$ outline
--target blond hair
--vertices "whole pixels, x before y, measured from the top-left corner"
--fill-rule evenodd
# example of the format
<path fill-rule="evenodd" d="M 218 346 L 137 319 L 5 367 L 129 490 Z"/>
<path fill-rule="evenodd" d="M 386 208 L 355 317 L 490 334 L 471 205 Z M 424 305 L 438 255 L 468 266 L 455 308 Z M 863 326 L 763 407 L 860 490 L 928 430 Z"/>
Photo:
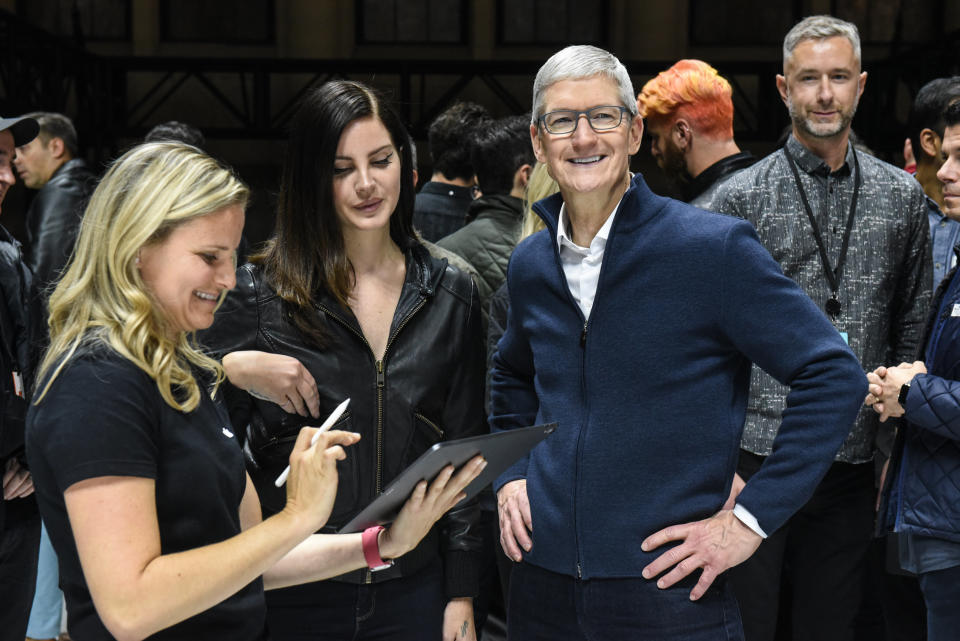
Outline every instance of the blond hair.
<path fill-rule="evenodd" d="M 532 209 L 532 204 L 559 191 L 558 183 L 549 175 L 546 163 L 537 162 L 532 171 L 526 187 L 524 198 L 524 215 L 521 234 L 521 240 L 545 228 L 545 223 Z"/>
<path fill-rule="evenodd" d="M 183 413 L 196 409 L 201 399 L 201 390 L 192 373 L 191 365 L 211 375 L 215 389 L 225 378 L 220 364 L 197 349 L 184 331 L 172 332 L 168 321 L 144 283 L 135 262 L 141 246 L 163 241 L 177 226 L 234 205 L 245 206 L 250 191 L 227 167 L 192 146 L 171 142 L 137 145 L 115 161 L 94 191 L 83 218 L 73 255 L 49 302 L 50 345 L 39 368 L 38 381 L 47 380 L 35 403 L 41 402 L 54 381 L 80 346 L 100 344 L 108 346 L 148 374 L 156 383 L 164 402 Z"/>

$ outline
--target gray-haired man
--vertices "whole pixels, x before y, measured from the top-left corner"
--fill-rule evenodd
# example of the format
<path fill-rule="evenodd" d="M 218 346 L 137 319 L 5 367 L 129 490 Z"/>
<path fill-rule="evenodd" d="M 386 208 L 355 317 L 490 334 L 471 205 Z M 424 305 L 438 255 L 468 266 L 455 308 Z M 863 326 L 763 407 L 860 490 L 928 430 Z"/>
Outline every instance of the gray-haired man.
<path fill-rule="evenodd" d="M 861 69 L 859 33 L 853 24 L 828 16 L 812 16 L 798 23 L 786 36 L 783 47 L 784 72 L 775 81 L 794 125 L 786 146 L 721 184 L 707 209 L 734 214 L 753 223 L 763 243 L 785 270 L 828 315 L 837 333 L 844 337 L 867 371 L 891 362 L 913 361 L 930 299 L 932 274 L 926 206 L 922 189 L 908 174 L 865 153 L 858 153 L 849 142 L 851 122 L 868 76 Z M 782 581 L 792 583 L 791 617 L 794 641 L 851 639 L 865 588 L 864 568 L 874 520 L 874 456 L 877 419 L 866 409 L 847 424 L 849 434 L 810 501 L 731 575 L 740 604 L 747 641 L 765 641 L 775 638 Z M 758 468 L 774 457 L 783 440 L 779 416 L 791 409 L 784 387 L 754 368 L 738 473 L 748 482 Z"/>
<path fill-rule="evenodd" d="M 559 429 L 496 481 L 503 548 L 517 563 L 511 577 L 507 627 L 511 639 L 635 639 L 702 641 L 743 638 L 736 604 L 720 573 L 750 556 L 766 531 L 773 531 L 803 504 L 822 476 L 860 405 L 866 377 L 838 334 L 797 285 L 783 275 L 748 223 L 654 195 L 640 176 L 629 173 L 629 157 L 639 149 L 643 129 L 628 72 L 612 54 L 594 47 L 574 46 L 558 52 L 542 66 L 535 80 L 531 136 L 536 156 L 559 184 L 561 193 L 534 205 L 548 228 L 523 241 L 512 254 L 508 275 L 511 311 L 494 359 L 491 401 L 493 430 L 511 429 L 536 422 L 558 421 Z M 791 411 L 783 413 L 784 444 L 734 501 L 728 499 L 741 435 L 751 361 L 793 386 Z"/>

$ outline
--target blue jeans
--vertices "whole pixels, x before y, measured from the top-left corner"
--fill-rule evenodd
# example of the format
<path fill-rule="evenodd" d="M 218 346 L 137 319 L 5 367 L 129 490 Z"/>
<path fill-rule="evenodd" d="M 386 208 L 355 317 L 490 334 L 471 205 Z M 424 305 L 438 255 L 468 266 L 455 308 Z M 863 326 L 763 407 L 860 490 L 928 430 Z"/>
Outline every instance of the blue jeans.
<path fill-rule="evenodd" d="M 59 587 L 58 560 L 44 524 L 41 531 L 36 587 L 27 628 L 27 636 L 36 639 L 47 639 L 56 638 L 60 635 L 63 595 Z"/>
<path fill-rule="evenodd" d="M 354 584 L 331 581 L 323 581 L 266 592 L 268 628 L 272 641 L 440 641 L 445 606 L 442 565 L 438 561 L 414 575 L 371 584 Z"/>
<path fill-rule="evenodd" d="M 719 577 L 704 596 L 696 602 L 690 601 L 689 593 L 696 581 L 688 578 L 670 589 L 659 590 L 653 581 L 639 578 L 578 580 L 573 577 L 554 573 L 526 563 L 514 565 L 511 579 L 507 623 L 509 641 L 607 641 L 611 640 L 692 641 L 743 641 L 743 635 L 738 606 L 723 576 Z"/>
<path fill-rule="evenodd" d="M 927 641 L 948 641 L 955 640 L 960 630 L 960 609 L 958 605 L 960 601 L 960 565 L 949 568 L 931 572 L 921 573 L 919 577 L 921 589 L 927 609 Z"/>

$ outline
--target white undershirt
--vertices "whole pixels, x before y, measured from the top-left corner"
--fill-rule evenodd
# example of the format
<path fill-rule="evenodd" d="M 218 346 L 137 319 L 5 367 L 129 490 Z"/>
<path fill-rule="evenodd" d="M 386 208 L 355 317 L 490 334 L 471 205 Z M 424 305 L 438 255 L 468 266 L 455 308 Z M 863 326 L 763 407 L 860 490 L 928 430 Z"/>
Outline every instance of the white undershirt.
<path fill-rule="evenodd" d="M 583 247 L 575 243 L 567 231 L 568 225 L 565 204 L 561 206 L 558 223 L 557 239 L 561 263 L 571 295 L 582 311 L 585 319 L 589 319 L 597 288 L 606 243 L 621 199 L 607 218 L 592 240 L 589 247 Z"/>
<path fill-rule="evenodd" d="M 572 297 L 580 308 L 585 319 L 589 319 L 596 294 L 605 248 L 614 219 L 622 201 L 622 197 L 592 240 L 589 247 L 582 247 L 574 242 L 568 232 L 568 224 L 565 203 L 561 207 L 558 220 L 557 240 L 562 268 Z M 737 503 L 734 508 L 733 513 L 741 522 L 763 538 L 768 538 L 757 520 L 745 507 Z"/>

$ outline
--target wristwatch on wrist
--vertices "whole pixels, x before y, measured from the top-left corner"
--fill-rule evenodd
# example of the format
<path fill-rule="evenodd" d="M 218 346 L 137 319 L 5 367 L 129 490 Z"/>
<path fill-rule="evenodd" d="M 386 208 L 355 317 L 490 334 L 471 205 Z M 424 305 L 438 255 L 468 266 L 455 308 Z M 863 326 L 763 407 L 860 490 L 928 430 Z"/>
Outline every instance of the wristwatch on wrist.
<path fill-rule="evenodd" d="M 366 529 L 362 534 L 362 547 L 365 559 L 369 569 L 372 571 L 379 571 L 393 566 L 395 560 L 383 560 L 380 555 L 378 536 L 385 527 L 377 525 Z"/>
<path fill-rule="evenodd" d="M 898 397 L 898 403 L 905 409 L 907 398 L 910 388 L 911 383 L 912 382 L 908 381 L 900 386 Z"/>

